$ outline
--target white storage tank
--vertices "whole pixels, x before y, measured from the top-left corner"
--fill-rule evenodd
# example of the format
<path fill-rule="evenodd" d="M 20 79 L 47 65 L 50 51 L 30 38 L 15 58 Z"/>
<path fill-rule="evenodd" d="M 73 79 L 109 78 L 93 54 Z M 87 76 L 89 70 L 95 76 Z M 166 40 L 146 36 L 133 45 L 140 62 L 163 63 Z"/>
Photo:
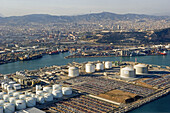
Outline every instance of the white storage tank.
<path fill-rule="evenodd" d="M 53 95 L 50 93 L 45 93 L 44 96 L 44 98 L 46 102 L 53 101 Z"/>
<path fill-rule="evenodd" d="M 29 107 L 34 107 L 36 104 L 36 99 L 32 97 L 26 97 L 26 106 Z"/>
<path fill-rule="evenodd" d="M 0 113 L 4 113 L 3 110 L 3 106 L 0 106 Z"/>
<path fill-rule="evenodd" d="M 48 93 L 52 93 L 52 87 L 44 87 L 43 90 L 44 92 Z"/>
<path fill-rule="evenodd" d="M 20 90 L 21 89 L 21 85 L 19 84 L 14 84 L 13 87 L 15 90 Z"/>
<path fill-rule="evenodd" d="M 3 98 L 4 92 L 0 92 L 0 98 Z"/>
<path fill-rule="evenodd" d="M 106 61 L 105 64 L 105 69 L 111 69 L 112 67 L 112 62 L 108 61 Z"/>
<path fill-rule="evenodd" d="M 16 100 L 16 97 L 10 97 L 9 100 L 9 102 L 15 104 Z"/>
<path fill-rule="evenodd" d="M 36 91 L 38 91 L 42 89 L 41 85 L 36 85 Z"/>
<path fill-rule="evenodd" d="M 56 98 L 61 98 L 63 96 L 62 91 L 63 90 L 54 90 L 52 93 L 55 99 Z"/>
<path fill-rule="evenodd" d="M 70 77 L 74 77 L 79 76 L 79 68 L 75 67 L 69 67 L 69 71 L 68 69 L 69 73 L 68 76 Z"/>
<path fill-rule="evenodd" d="M 53 86 L 53 91 L 56 90 L 62 90 L 62 85 L 56 84 L 54 85 Z"/>
<path fill-rule="evenodd" d="M 104 65 L 101 63 L 97 63 L 96 65 L 96 69 L 97 71 L 101 71 L 104 70 Z"/>
<path fill-rule="evenodd" d="M 3 89 L 7 90 L 7 86 L 10 85 L 6 83 L 3 85 Z"/>
<path fill-rule="evenodd" d="M 7 94 L 3 95 L 4 102 L 5 101 L 9 101 L 9 96 L 10 95 Z"/>
<path fill-rule="evenodd" d="M 1 84 L 1 88 L 5 88 L 4 87 L 5 82 L 2 82 Z"/>
<path fill-rule="evenodd" d="M 122 75 L 119 75 L 123 78 L 135 78 L 136 77 L 135 70 L 135 69 L 130 66 L 126 66 L 128 67 L 125 67 L 120 70 L 121 71 L 120 74 Z"/>
<path fill-rule="evenodd" d="M 41 96 L 45 95 L 43 94 L 45 93 L 41 90 L 42 91 L 36 91 L 36 95 Z"/>
<path fill-rule="evenodd" d="M 22 93 L 20 92 L 14 92 L 13 95 L 13 97 L 19 98 L 19 95 Z"/>
<path fill-rule="evenodd" d="M 16 105 L 16 109 L 19 110 L 27 109 L 26 108 L 26 104 L 25 100 L 16 100 L 16 104 L 14 105 Z"/>
<path fill-rule="evenodd" d="M 63 95 L 71 95 L 72 93 L 72 88 L 68 87 L 63 87 L 62 90 Z"/>
<path fill-rule="evenodd" d="M 25 94 L 21 94 L 20 96 L 19 94 L 19 99 L 24 100 L 26 99 L 26 95 Z"/>
<path fill-rule="evenodd" d="M 11 103 L 4 103 L 4 113 L 14 113 L 15 111 L 15 104 Z"/>
<path fill-rule="evenodd" d="M 144 64 L 138 64 L 133 67 L 136 69 L 136 74 L 147 74 L 148 72 L 148 66 Z"/>
<path fill-rule="evenodd" d="M 3 106 L 4 104 L 4 100 L 0 100 L 0 106 Z"/>
<path fill-rule="evenodd" d="M 91 64 L 92 63 L 88 63 L 85 65 L 85 69 L 86 73 L 91 73 L 95 72 L 95 65 Z"/>
<path fill-rule="evenodd" d="M 45 102 L 45 98 L 42 96 L 37 96 L 36 99 L 37 97 L 37 102 L 41 104 L 44 104 Z"/>

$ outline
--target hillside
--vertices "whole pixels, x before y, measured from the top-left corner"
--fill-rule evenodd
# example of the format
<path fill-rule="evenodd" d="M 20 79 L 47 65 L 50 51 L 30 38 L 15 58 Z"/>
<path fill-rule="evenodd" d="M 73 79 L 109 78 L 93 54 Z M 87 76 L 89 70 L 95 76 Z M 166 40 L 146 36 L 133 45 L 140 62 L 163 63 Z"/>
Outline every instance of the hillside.
<path fill-rule="evenodd" d="M 20 16 L 4 17 L 0 18 L 0 24 L 8 24 L 6 25 L 14 24 L 19 25 L 33 23 L 49 24 L 50 23 L 62 23 L 79 22 L 91 22 L 102 21 L 107 20 L 105 21 L 114 20 L 118 20 L 116 21 L 125 20 L 126 20 L 144 19 L 145 18 L 155 20 L 160 20 L 162 19 L 170 21 L 170 17 L 166 16 L 154 16 L 148 15 L 130 14 L 118 14 L 106 12 L 102 12 L 104 13 L 97 13 L 81 15 L 73 16 L 55 16 L 44 14 L 34 14 L 30 15 Z"/>

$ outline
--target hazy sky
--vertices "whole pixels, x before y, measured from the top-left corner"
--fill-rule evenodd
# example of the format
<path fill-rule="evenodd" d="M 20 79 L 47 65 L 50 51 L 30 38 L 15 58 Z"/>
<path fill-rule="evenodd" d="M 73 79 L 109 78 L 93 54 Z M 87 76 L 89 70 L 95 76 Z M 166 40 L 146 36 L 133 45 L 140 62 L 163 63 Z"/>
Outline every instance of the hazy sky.
<path fill-rule="evenodd" d="M 17 16 L 31 14 L 43 14 L 62 15 L 70 15 L 85 14 L 90 13 L 105 12 L 122 13 L 120 14 L 128 13 L 147 14 L 167 15 L 170 15 L 170 0 L 0 0 L 0 14 L 1 14 L 5 16 Z"/>

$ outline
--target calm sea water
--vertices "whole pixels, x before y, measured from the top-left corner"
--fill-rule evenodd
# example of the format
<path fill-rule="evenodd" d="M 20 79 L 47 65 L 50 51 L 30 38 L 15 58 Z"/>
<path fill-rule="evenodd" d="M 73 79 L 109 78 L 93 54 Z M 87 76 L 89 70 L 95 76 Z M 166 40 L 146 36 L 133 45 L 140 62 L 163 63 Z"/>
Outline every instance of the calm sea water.
<path fill-rule="evenodd" d="M 159 65 L 170 66 L 170 54 L 169 52 L 167 56 L 147 56 L 129 57 L 112 57 L 94 58 L 81 58 L 69 59 L 65 59 L 63 58 L 69 54 L 70 53 L 63 53 L 65 54 L 51 55 L 47 55 L 40 59 L 33 60 L 27 61 L 19 61 L 17 62 L 0 65 L 0 73 L 4 74 L 13 73 L 17 71 L 26 70 L 24 69 L 31 70 L 38 69 L 38 68 L 47 66 L 58 65 L 65 65 L 74 61 L 77 62 L 96 61 L 98 60 L 103 61 L 121 61 L 119 60 L 126 61 L 135 61 L 136 58 L 138 60 L 136 61 L 143 63 Z M 152 113 L 168 112 L 170 113 L 170 95 L 164 97 L 152 102 L 130 112 L 128 113 Z"/>

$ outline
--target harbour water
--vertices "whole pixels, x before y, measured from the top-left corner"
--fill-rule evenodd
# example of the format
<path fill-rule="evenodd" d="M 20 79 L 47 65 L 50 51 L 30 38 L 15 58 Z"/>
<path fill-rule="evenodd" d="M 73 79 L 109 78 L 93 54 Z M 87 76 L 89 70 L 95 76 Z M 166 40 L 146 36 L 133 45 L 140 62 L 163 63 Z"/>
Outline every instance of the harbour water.
<path fill-rule="evenodd" d="M 62 53 L 64 54 L 52 55 L 47 55 L 42 58 L 34 60 L 26 61 L 20 61 L 6 64 L 0 65 L 0 73 L 3 74 L 13 73 L 17 71 L 26 70 L 24 69 L 31 70 L 32 70 L 47 66 L 58 65 L 64 65 L 70 63 L 74 61 L 76 62 L 95 61 L 99 60 L 102 61 L 133 61 L 137 60 L 137 62 L 145 63 L 150 64 L 168 66 L 170 66 L 170 52 L 169 55 L 165 56 L 160 55 L 158 56 L 147 56 L 129 57 L 116 57 L 90 58 L 81 58 L 69 59 L 65 59 L 63 58 L 69 54 L 70 53 Z M 151 113 L 170 112 L 169 106 L 170 104 L 170 95 L 168 95 L 150 103 L 142 106 L 141 107 L 130 112 L 128 113 L 147 113 L 147 112 Z"/>

